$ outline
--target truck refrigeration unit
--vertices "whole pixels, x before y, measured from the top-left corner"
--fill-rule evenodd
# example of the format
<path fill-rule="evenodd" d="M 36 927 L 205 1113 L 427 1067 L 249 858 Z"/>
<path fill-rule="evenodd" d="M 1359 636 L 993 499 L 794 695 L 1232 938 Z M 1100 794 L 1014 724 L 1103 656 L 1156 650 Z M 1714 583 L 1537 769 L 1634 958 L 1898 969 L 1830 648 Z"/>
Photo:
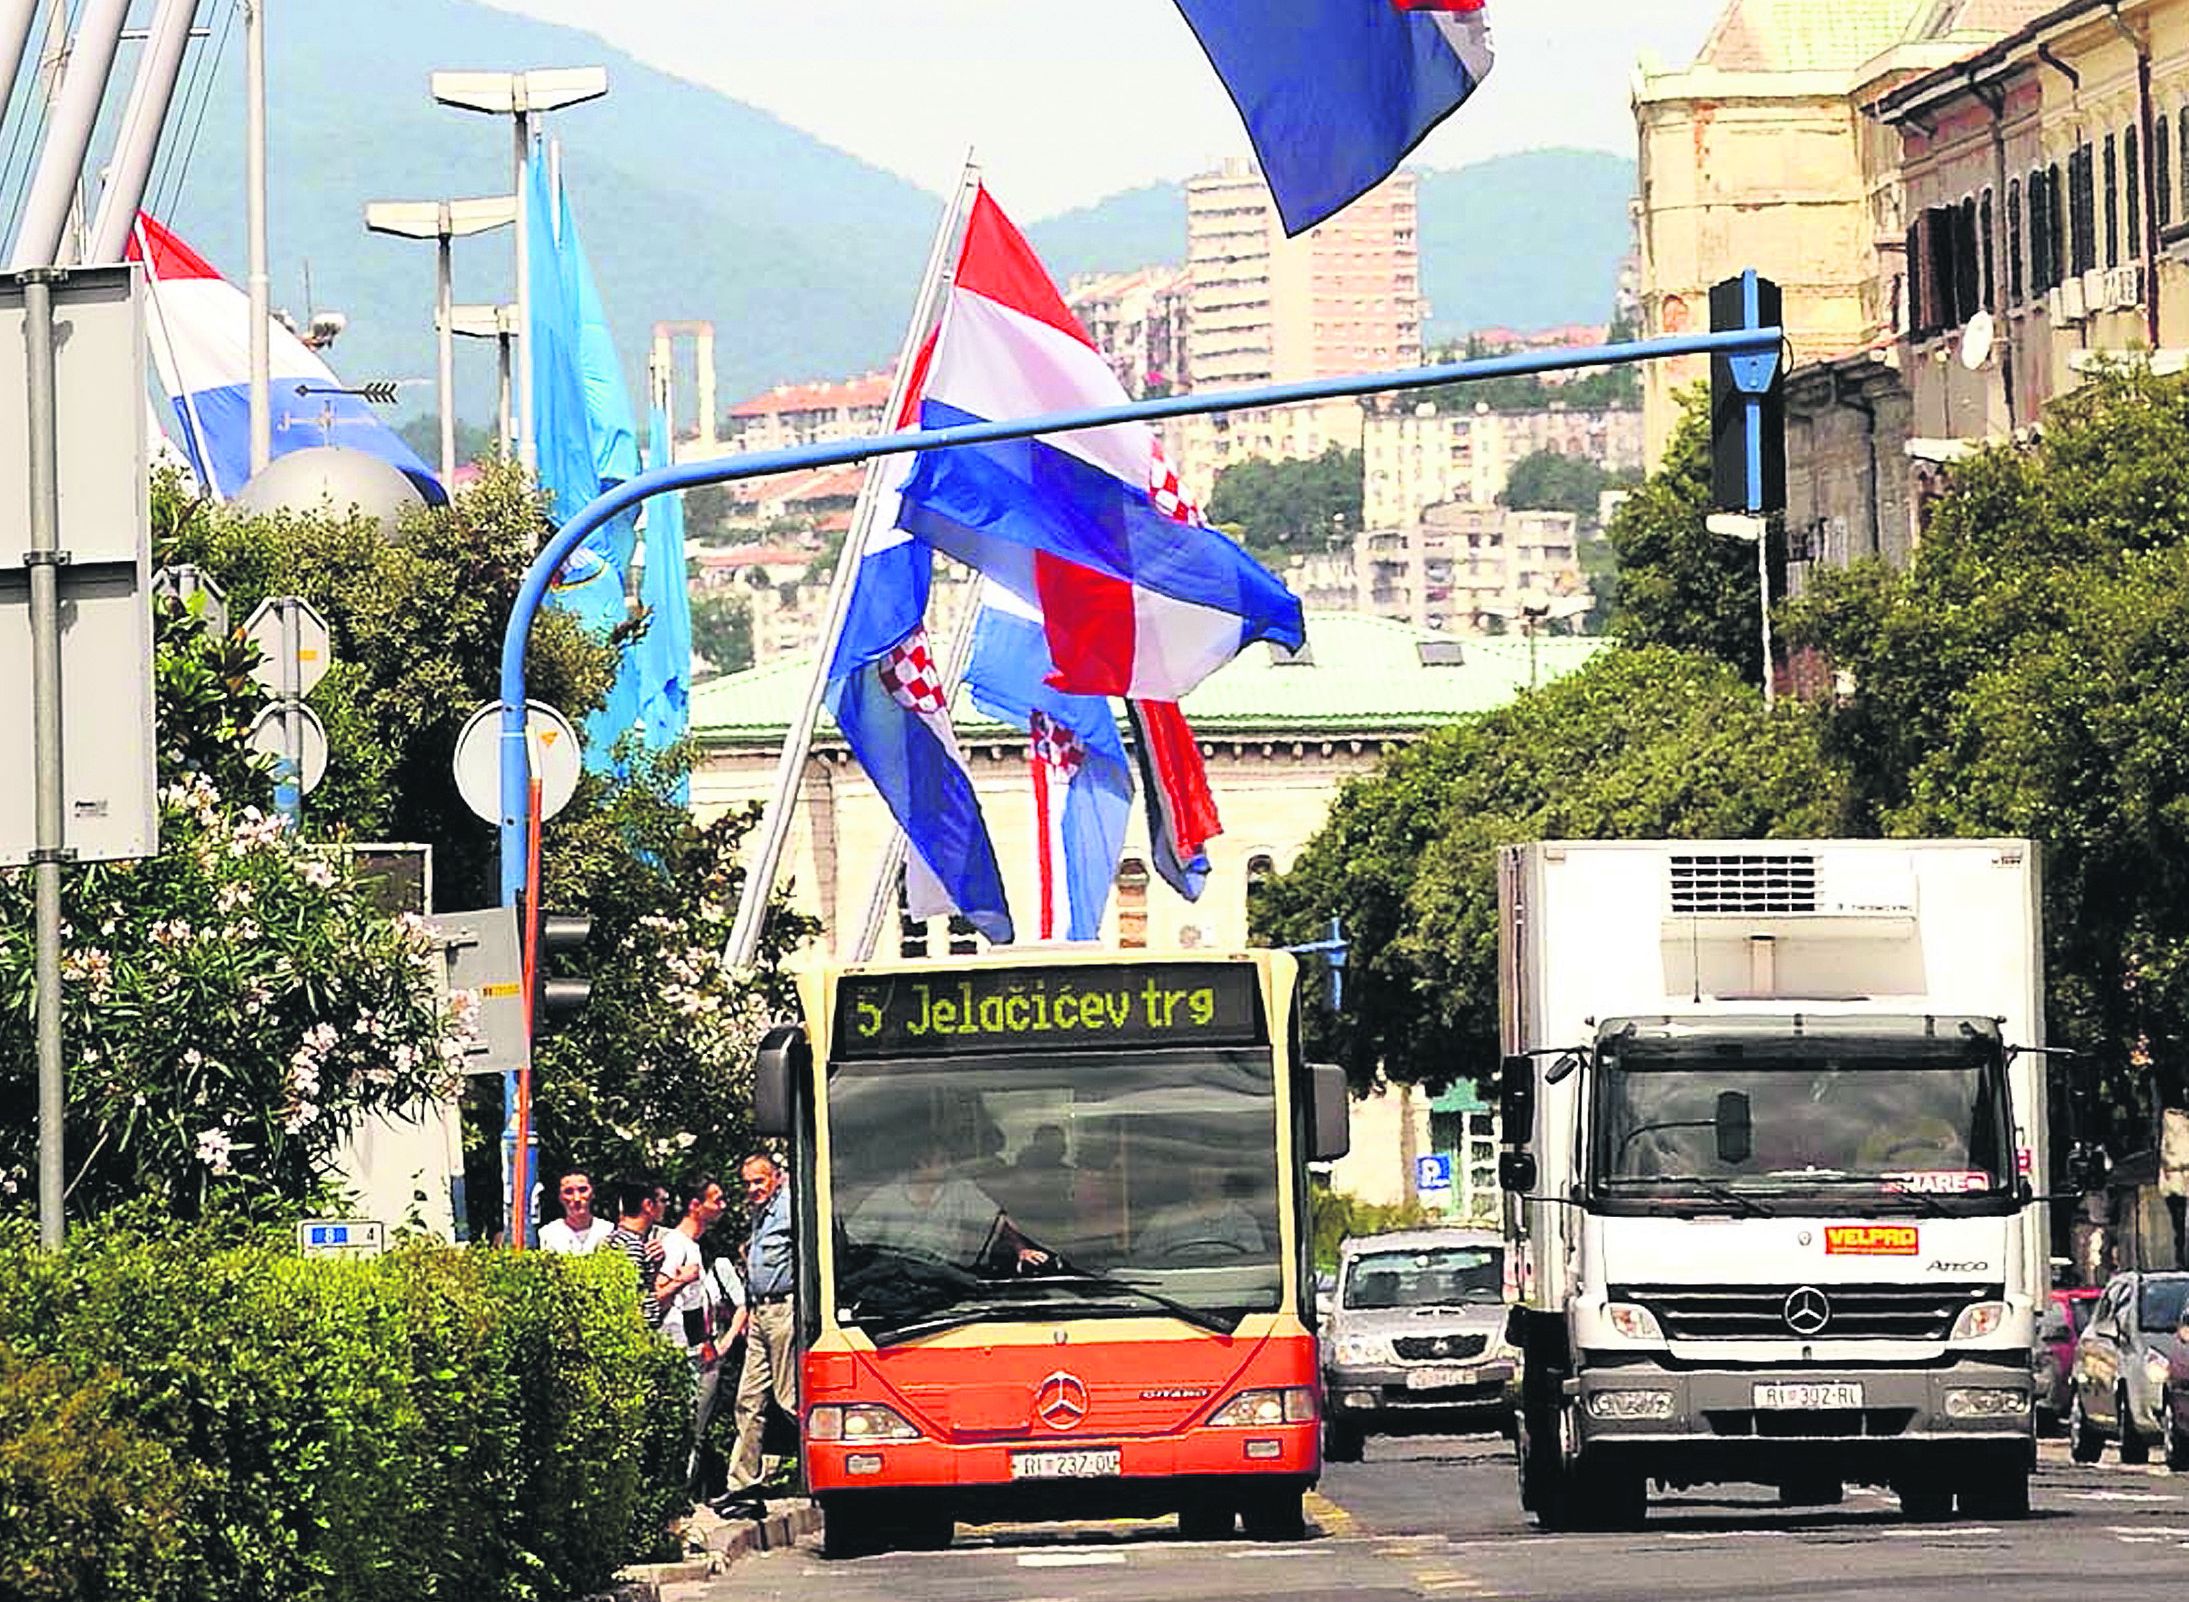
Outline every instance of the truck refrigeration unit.
<path fill-rule="evenodd" d="M 1518 1447 L 1522 1502 L 1545 1527 L 1624 1526 L 1644 1518 L 1650 1490 L 1724 1481 L 1773 1484 L 1789 1506 L 1837 1502 L 1849 1481 L 1892 1488 L 1910 1518 L 2022 1516 L 2035 1459 L 2031 1395 L 2032 1322 L 2047 1282 L 2045 1090 L 2037 850 L 2020 840 L 1543 842 L 1507 848 L 1500 860 L 1503 1181 L 1517 1292 L 1508 1333 L 1524 1359 Z"/>

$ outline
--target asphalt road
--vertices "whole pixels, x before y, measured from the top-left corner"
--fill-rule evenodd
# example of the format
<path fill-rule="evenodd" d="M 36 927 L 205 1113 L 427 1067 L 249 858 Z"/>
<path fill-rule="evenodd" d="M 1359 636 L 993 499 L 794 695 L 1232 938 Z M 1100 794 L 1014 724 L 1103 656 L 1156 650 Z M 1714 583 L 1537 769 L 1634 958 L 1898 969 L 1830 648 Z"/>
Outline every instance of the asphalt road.
<path fill-rule="evenodd" d="M 1556 1599 L 1560 1602 L 1795 1597 L 1802 1602 L 1969 1602 L 2189 1600 L 2189 1477 L 2106 1462 L 2090 1468 L 2071 1466 L 2057 1443 L 2045 1444 L 2031 1519 L 2006 1523 L 1910 1524 L 1887 1494 L 1852 1489 L 1838 1508 L 1781 1511 L 1765 1492 L 1719 1487 L 1653 1499 L 1646 1528 L 1629 1534 L 1540 1535 L 1517 1509 L 1508 1447 L 1491 1437 L 1371 1442 L 1366 1462 L 1329 1468 L 1312 1506 L 1315 1529 L 1304 1543 L 1184 1542 L 1169 1520 L 961 1528 L 950 1551 L 824 1562 L 810 1539 L 796 1549 L 745 1558 L 717 1580 L 666 1590 L 663 1602 L 749 1602 L 825 1596 L 836 1602 L 1264 1602 L 1334 1598 Z"/>

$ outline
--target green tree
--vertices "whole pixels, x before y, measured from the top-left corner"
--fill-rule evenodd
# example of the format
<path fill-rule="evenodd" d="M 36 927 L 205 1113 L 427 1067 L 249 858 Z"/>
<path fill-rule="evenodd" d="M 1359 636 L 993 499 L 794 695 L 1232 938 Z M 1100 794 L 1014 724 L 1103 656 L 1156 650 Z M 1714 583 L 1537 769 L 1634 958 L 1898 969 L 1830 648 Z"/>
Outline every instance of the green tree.
<path fill-rule="evenodd" d="M 1709 532 L 1704 524 L 1710 510 L 1707 402 L 1699 388 L 1683 394 L 1683 412 L 1659 467 L 1622 501 L 1605 532 L 1617 557 L 1619 584 L 1609 632 L 1631 644 L 1658 644 L 1704 652 L 1736 667 L 1751 683 L 1762 683 L 1754 546 Z"/>
<path fill-rule="evenodd" d="M 1252 912 L 1255 938 L 1283 944 L 1317 938 L 1331 915 L 1341 918 L 1349 942 L 1343 1012 L 1310 1014 L 1311 1045 L 1345 1067 L 1356 1085 L 1486 1078 L 1496 1063 L 1496 853 L 1500 846 L 1538 838 L 1779 837 L 1834 833 L 1842 823 L 1842 784 L 1820 755 L 1814 711 L 1791 703 L 1766 716 L 1759 697 L 1722 664 L 1697 654 L 1645 647 L 1608 650 L 1577 671 L 1496 711 L 1455 724 L 1388 755 L 1374 774 L 1343 786 L 1327 820 L 1290 871 L 1263 884 Z"/>
<path fill-rule="evenodd" d="M 1618 476 L 1593 461 L 1549 450 L 1533 452 L 1516 463 L 1508 477 L 1503 503 L 1514 509 L 1564 511 L 1576 515 L 1586 526 L 1595 524 L 1601 492 L 1621 481 Z"/>
<path fill-rule="evenodd" d="M 694 595 L 690 604 L 693 649 L 716 673 L 735 673 L 751 666 L 754 658 L 752 609 L 749 596 L 736 590 L 715 590 Z"/>
<path fill-rule="evenodd" d="M 1331 444 L 1318 458 L 1277 461 L 1255 458 L 1234 464 L 1219 474 L 1205 511 L 1210 522 L 1233 532 L 1245 549 L 1266 561 L 1280 561 L 1291 556 L 1318 553 L 1347 542 L 1361 527 L 1363 487 L 1361 453 Z"/>
<path fill-rule="evenodd" d="M 502 457 L 501 444 L 495 427 L 473 423 L 458 418 L 455 431 L 455 458 L 458 464 L 489 463 Z M 398 425 L 396 432 L 428 466 L 438 471 L 440 456 L 440 421 L 437 412 L 413 417 Z"/>

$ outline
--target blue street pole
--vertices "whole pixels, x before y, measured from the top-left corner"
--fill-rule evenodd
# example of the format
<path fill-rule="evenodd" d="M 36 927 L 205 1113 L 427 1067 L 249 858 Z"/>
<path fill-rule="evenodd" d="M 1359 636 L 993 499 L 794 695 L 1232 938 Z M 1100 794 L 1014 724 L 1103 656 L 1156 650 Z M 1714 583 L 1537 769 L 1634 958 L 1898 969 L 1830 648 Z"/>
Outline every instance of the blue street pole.
<path fill-rule="evenodd" d="M 1769 327 L 1694 333 L 1584 347 L 1518 353 L 1403 370 L 1162 397 L 1108 406 L 930 430 L 914 430 L 658 467 L 617 485 L 585 506 L 544 543 L 524 576 L 505 631 L 500 670 L 500 876 L 502 904 L 514 906 L 526 888 L 525 844 L 529 801 L 525 728 L 526 686 L 525 659 L 531 628 L 553 577 L 588 534 L 655 494 L 788 472 L 835 466 L 924 449 L 995 442 L 1118 424 L 1406 390 L 1547 371 L 1606 366 L 1685 355 L 1777 353 L 1783 330 Z M 771 887 L 748 883 L 746 894 L 766 896 Z"/>

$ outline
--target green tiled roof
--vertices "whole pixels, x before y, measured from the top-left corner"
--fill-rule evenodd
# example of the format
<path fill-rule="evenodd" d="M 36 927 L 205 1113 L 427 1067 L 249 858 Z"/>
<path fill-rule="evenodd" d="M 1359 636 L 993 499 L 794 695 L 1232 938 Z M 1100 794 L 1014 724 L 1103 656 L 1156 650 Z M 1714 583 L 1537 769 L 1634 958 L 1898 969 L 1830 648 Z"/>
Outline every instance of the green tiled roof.
<path fill-rule="evenodd" d="M 1481 638 L 1447 635 L 1364 614 L 1310 612 L 1307 617 L 1308 661 L 1280 662 L 1267 646 L 1253 645 L 1188 696 L 1183 709 L 1198 733 L 1284 737 L 1320 732 L 1409 733 L 1502 705 L 1531 682 L 1531 642 L 1520 636 Z M 712 744 L 779 743 L 804 693 L 814 662 L 810 652 L 698 685 L 691 694 L 691 728 Z M 1533 642 L 1533 673 L 1540 684 L 1576 668 L 1608 643 L 1601 638 L 1543 634 Z M 961 692 L 953 714 L 958 726 L 973 735 L 998 730 Z M 1459 656 L 1456 662 L 1425 662 L 1417 646 L 1425 640 Z"/>

